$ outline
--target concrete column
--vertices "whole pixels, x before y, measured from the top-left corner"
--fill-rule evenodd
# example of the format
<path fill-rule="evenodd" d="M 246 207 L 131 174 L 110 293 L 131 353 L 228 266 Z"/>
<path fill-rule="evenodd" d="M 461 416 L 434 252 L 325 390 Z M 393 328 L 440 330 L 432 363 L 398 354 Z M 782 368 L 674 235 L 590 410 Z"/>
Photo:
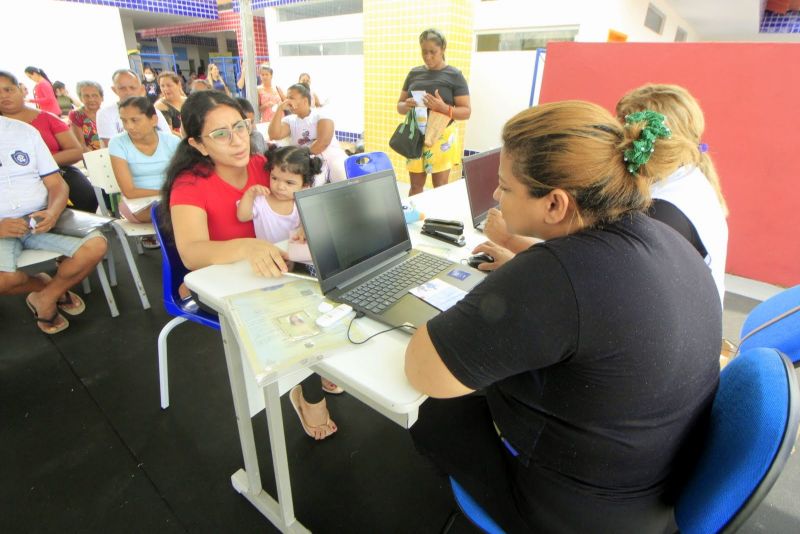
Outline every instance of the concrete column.
<path fill-rule="evenodd" d="M 126 50 L 130 51 L 138 48 L 138 44 L 132 19 L 128 16 L 120 13 L 121 24 Z"/>
<path fill-rule="evenodd" d="M 157 43 L 159 54 L 170 55 L 174 54 L 173 50 L 171 37 L 168 36 L 164 37 L 157 37 Z"/>
<path fill-rule="evenodd" d="M 461 70 L 468 82 L 473 44 L 473 25 L 474 13 L 473 2 L 466 0 L 439 0 L 433 9 L 429 0 L 363 0 L 364 31 L 364 89 L 365 101 L 364 138 L 366 151 L 383 151 L 390 155 L 399 179 L 407 181 L 406 160 L 388 146 L 389 139 L 402 118 L 396 111 L 397 99 L 408 71 L 413 67 L 423 64 L 418 39 L 423 30 L 433 27 L 441 31 L 447 40 L 446 63 Z M 465 124 L 460 122 L 458 150 L 462 150 Z M 460 173 L 460 167 L 455 169 L 451 177 Z"/>
<path fill-rule="evenodd" d="M 224 32 L 216 33 L 217 44 L 217 48 L 219 53 L 224 53 L 228 51 L 226 35 Z"/>

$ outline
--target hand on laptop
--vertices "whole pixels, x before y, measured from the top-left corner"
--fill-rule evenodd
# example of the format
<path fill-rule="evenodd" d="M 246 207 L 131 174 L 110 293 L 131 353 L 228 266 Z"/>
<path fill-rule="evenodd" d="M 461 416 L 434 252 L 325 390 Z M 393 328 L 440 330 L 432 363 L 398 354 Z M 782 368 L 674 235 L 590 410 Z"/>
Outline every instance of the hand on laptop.
<path fill-rule="evenodd" d="M 494 258 L 494 262 L 488 262 L 480 263 L 477 268 L 483 271 L 492 271 L 496 269 L 513 258 L 515 254 L 509 250 L 491 241 L 486 241 L 473 249 L 471 254 L 485 253 Z"/>

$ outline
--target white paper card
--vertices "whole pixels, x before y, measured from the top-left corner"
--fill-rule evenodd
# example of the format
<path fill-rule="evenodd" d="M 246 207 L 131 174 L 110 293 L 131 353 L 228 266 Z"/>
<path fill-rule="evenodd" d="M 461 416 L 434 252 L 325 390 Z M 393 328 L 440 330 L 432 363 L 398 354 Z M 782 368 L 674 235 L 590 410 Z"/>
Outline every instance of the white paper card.
<path fill-rule="evenodd" d="M 451 285 L 440 279 L 433 279 L 425 283 L 409 290 L 409 292 L 442 311 L 446 310 L 453 306 L 465 296 L 467 292 L 461 289 Z"/>

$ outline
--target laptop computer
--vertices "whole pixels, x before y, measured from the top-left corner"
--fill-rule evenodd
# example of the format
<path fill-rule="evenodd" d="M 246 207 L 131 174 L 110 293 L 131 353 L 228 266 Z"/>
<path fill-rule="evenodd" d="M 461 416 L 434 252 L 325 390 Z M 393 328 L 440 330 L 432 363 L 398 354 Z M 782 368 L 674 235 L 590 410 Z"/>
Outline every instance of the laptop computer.
<path fill-rule="evenodd" d="M 413 249 L 405 219 L 393 169 L 301 191 L 294 195 L 322 293 L 331 300 L 345 303 L 372 318 L 394 327 L 405 325 L 420 326 L 441 311 L 408 291 L 436 278 L 467 292 L 483 280 L 485 273 L 464 265 Z"/>
<path fill-rule="evenodd" d="M 498 177 L 500 154 L 500 148 L 491 150 L 472 155 L 463 159 L 463 165 L 468 199 L 474 227 L 479 231 L 483 231 L 489 209 L 498 206 L 493 197 L 494 192 L 498 185 Z"/>

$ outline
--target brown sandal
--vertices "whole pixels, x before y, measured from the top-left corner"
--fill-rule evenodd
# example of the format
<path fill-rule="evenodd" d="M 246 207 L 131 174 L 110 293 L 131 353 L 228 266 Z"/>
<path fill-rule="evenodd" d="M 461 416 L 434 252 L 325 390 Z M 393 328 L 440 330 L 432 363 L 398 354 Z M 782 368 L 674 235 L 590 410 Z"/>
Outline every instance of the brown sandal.
<path fill-rule="evenodd" d="M 42 332 L 49 335 L 55 334 L 63 331 L 69 327 L 69 322 L 56 310 L 50 318 L 44 318 L 39 316 L 39 312 L 31 302 L 26 297 L 26 303 L 37 322 L 37 325 Z M 54 328 L 53 330 L 45 329 L 47 326 Z M 61 320 L 61 324 L 57 324 L 59 319 Z"/>

